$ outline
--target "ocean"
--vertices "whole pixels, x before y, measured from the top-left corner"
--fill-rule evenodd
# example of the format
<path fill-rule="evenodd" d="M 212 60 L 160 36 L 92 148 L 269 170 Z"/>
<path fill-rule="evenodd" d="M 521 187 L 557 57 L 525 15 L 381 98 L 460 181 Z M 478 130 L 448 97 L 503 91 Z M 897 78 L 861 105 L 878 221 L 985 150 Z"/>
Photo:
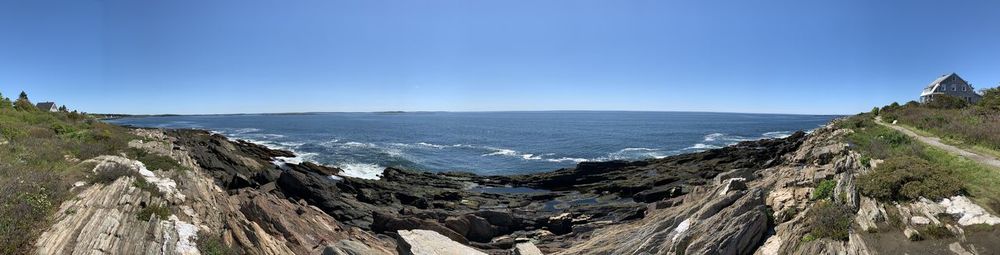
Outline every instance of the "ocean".
<path fill-rule="evenodd" d="M 308 161 L 339 167 L 345 170 L 343 175 L 364 178 L 377 178 L 384 167 L 391 166 L 427 171 L 464 171 L 487 175 L 501 175 L 535 173 L 569 167 L 584 161 L 631 160 L 662 157 L 717 148 L 749 140 L 785 137 L 798 130 L 808 131 L 816 128 L 839 116 L 687 112 L 552 111 L 538 112 L 444 112 L 330 113 L 220 115 L 199 115 L 122 118 L 108 121 L 116 124 L 143 127 L 203 129 L 240 139 L 295 152 L 299 157 L 282 160 L 291 162 Z"/>

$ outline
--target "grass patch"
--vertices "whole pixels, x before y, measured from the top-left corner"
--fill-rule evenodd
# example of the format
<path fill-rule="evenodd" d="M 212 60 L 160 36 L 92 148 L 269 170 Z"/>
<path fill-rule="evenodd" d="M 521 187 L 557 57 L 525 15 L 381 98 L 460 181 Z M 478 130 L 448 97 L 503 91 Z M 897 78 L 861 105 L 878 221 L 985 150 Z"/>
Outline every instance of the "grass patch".
<path fill-rule="evenodd" d="M 148 221 L 155 215 L 159 219 L 166 219 L 171 213 L 169 208 L 165 206 L 155 205 L 150 205 L 141 209 L 137 214 L 137 219 L 144 221 Z"/>

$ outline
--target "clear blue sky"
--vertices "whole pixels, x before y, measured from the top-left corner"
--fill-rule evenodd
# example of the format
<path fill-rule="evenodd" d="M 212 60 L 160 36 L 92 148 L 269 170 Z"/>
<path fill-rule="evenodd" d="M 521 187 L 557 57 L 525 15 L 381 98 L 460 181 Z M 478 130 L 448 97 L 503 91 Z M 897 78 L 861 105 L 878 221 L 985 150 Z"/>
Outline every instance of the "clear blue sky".
<path fill-rule="evenodd" d="M 914 100 L 924 85 L 943 73 L 957 72 L 978 88 L 996 86 L 1000 80 L 1000 1 L 855 1 L 851 0 L 823 1 L 609 1 L 569 0 L 535 1 L 490 0 L 344 1 L 165 0 L 161 1 L 0 0 L 0 91 L 10 97 L 24 89 L 36 101 L 53 100 L 87 112 L 148 113 L 210 113 L 417 110 L 485 111 L 500 110 L 650 110 L 798 113 L 854 113 L 892 102 Z"/>

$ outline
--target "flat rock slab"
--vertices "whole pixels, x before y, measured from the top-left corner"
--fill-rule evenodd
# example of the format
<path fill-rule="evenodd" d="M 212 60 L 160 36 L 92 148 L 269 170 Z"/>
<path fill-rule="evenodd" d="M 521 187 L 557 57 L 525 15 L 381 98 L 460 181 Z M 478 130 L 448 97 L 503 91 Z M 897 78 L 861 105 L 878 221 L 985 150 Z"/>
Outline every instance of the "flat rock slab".
<path fill-rule="evenodd" d="M 409 247 L 408 251 L 404 248 L 399 252 L 402 254 L 425 255 L 486 255 L 486 253 L 480 251 L 451 240 L 447 237 L 431 230 L 421 230 L 401 230 L 397 231 L 400 237 L 401 244 Z"/>

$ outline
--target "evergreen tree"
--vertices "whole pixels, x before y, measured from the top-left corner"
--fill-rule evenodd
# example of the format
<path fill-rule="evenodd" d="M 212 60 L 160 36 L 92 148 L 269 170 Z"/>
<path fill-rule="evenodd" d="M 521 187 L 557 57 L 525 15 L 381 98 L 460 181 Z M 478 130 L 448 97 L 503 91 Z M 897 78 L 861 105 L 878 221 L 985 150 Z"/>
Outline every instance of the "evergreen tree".
<path fill-rule="evenodd" d="M 977 105 L 982 109 L 989 111 L 1000 111 L 1000 87 L 985 89 L 981 91 L 982 95 L 981 99 Z"/>
<path fill-rule="evenodd" d="M 0 95 L 0 109 L 8 109 L 13 107 L 12 103 L 9 98 L 4 97 L 1 92 Z"/>
<path fill-rule="evenodd" d="M 65 105 L 61 105 L 63 106 L 60 106 L 58 110 L 61 112 L 68 112 L 68 110 L 66 106 Z"/>
<path fill-rule="evenodd" d="M 32 104 L 28 98 L 27 94 L 23 91 L 22 91 L 19 96 L 17 100 L 14 103 L 14 107 L 16 110 L 23 111 L 34 111 L 38 109 Z"/>

